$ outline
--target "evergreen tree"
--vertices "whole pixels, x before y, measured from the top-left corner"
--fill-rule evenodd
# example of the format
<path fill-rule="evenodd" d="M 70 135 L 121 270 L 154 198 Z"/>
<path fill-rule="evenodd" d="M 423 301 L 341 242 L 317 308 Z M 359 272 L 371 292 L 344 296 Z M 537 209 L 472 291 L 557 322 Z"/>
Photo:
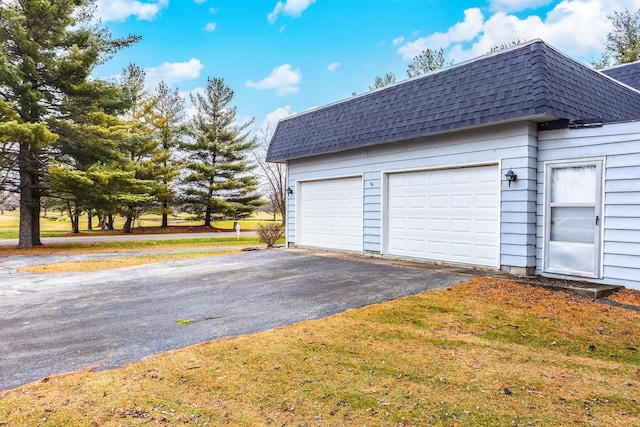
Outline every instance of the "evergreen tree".
<path fill-rule="evenodd" d="M 17 114 L 16 125 L 27 125 L 26 132 L 17 135 L 20 188 L 20 219 L 19 248 L 29 248 L 40 244 L 40 213 L 43 190 L 41 183 L 43 170 L 48 158 L 46 150 L 56 136 L 46 131 L 50 120 L 70 115 L 70 97 L 76 102 L 85 102 L 89 105 L 101 96 L 105 89 L 111 89 L 103 81 L 88 79 L 92 70 L 115 52 L 137 41 L 136 37 L 131 36 L 121 39 L 113 39 L 107 30 L 91 22 L 92 0 L 18 0 L 0 2 L 0 96 Z"/>
<path fill-rule="evenodd" d="M 129 194 L 125 199 L 125 203 L 120 208 L 120 214 L 126 218 L 123 228 L 124 233 L 131 233 L 134 219 L 152 209 L 155 189 L 154 182 L 157 175 L 157 166 L 153 157 L 159 146 L 159 142 L 148 123 L 146 114 L 149 103 L 149 96 L 144 87 L 146 74 L 142 69 L 131 63 L 127 68 L 123 69 L 121 79 L 121 85 L 130 106 L 124 119 L 128 135 L 120 140 L 120 148 L 125 154 L 128 161 L 120 166 L 122 170 L 129 171 L 133 173 Z"/>
<path fill-rule="evenodd" d="M 22 121 L 14 109 L 6 102 L 0 98 L 0 205 L 4 206 L 4 202 L 10 198 L 13 192 L 17 192 L 19 187 L 18 159 L 19 145 L 16 141 L 25 140 L 34 140 L 39 139 L 48 143 L 55 140 L 56 136 L 48 130 L 44 124 L 40 123 L 26 123 Z"/>
<path fill-rule="evenodd" d="M 50 191 L 50 199 L 59 201 L 56 205 L 67 212 L 71 220 L 73 233 L 79 233 L 79 217 L 83 212 L 87 212 L 90 219 L 93 212 L 99 210 L 105 210 L 100 204 L 102 197 L 92 176 L 97 168 L 104 173 L 118 174 L 128 160 L 120 150 L 119 142 L 125 135 L 123 123 L 115 116 L 101 112 L 93 112 L 89 114 L 78 116 L 83 118 L 79 123 L 66 120 L 54 122 L 59 139 L 52 146 L 57 150 L 52 157 L 54 161 L 47 171 L 47 181 Z"/>
<path fill-rule="evenodd" d="M 178 177 L 181 164 L 176 157 L 176 151 L 182 142 L 187 132 L 185 121 L 185 103 L 177 88 L 172 92 L 166 83 L 161 82 L 150 96 L 145 109 L 146 122 L 159 143 L 153 155 L 152 161 L 156 167 L 156 183 L 155 196 L 161 207 L 160 211 L 162 216 L 161 228 L 168 227 L 168 215 L 172 212 L 171 205 L 175 202 L 176 192 L 173 184 Z"/>
<path fill-rule="evenodd" d="M 255 141 L 249 137 L 248 128 L 254 120 L 239 125 L 236 121 L 236 108 L 230 106 L 234 93 L 221 78 L 208 78 L 205 94 L 192 95 L 191 100 L 197 111 L 192 124 L 192 140 L 182 145 L 188 157 L 186 164 L 187 173 L 183 180 L 185 204 L 190 211 L 204 217 L 204 226 L 210 226 L 213 218 L 221 219 L 228 218 L 238 219 L 251 215 L 261 202 L 256 191 L 258 181 L 251 173 L 253 166 L 249 164 L 248 157 L 256 146 Z"/>

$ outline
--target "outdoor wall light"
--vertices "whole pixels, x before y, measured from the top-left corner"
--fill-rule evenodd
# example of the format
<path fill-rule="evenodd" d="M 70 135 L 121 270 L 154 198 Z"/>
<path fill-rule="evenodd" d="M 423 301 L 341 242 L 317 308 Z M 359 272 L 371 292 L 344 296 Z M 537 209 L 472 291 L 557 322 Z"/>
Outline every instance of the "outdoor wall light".
<path fill-rule="evenodd" d="M 505 176 L 510 188 L 511 182 L 518 180 L 517 179 L 517 175 L 510 169 L 505 175 Z"/>
<path fill-rule="evenodd" d="M 288 193 L 286 194 L 292 195 L 293 193 L 293 189 L 290 187 L 288 187 L 286 191 Z"/>

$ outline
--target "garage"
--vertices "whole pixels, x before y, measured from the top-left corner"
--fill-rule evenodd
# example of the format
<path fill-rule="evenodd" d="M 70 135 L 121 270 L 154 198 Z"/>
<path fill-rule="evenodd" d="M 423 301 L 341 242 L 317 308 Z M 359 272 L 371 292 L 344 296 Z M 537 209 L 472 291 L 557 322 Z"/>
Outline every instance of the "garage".
<path fill-rule="evenodd" d="M 500 175 L 497 165 L 480 166 L 388 174 L 387 236 L 386 252 L 390 255 L 402 256 L 447 262 L 492 267 L 499 267 L 500 217 Z"/>
<path fill-rule="evenodd" d="M 299 212 L 297 226 L 299 231 L 297 245 L 354 251 L 362 251 L 363 195 L 362 176 L 354 177 L 301 182 L 299 186 Z"/>

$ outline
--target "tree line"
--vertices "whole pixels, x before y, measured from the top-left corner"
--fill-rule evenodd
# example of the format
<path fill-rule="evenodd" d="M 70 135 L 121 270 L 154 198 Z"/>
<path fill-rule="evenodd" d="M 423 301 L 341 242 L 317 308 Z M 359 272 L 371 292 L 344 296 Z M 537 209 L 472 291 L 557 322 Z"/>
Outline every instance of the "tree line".
<path fill-rule="evenodd" d="M 238 124 L 231 90 L 220 77 L 208 78 L 205 92 L 190 96 L 196 112 L 191 118 L 186 116 L 184 100 L 177 89 L 173 90 L 163 81 L 151 90 L 146 90 L 144 70 L 131 63 L 116 81 L 93 79 L 89 74 L 114 54 L 138 41 L 140 37 L 113 38 L 107 29 L 93 20 L 94 0 L 22 0 L 0 4 L 0 169 L 0 189 L 19 192 L 20 204 L 19 248 L 28 248 L 40 244 L 40 216 L 43 206 L 65 210 L 71 219 L 73 231 L 78 232 L 80 214 L 98 215 L 101 227 L 113 228 L 114 216 L 125 217 L 124 232 L 130 232 L 135 218 L 148 211 L 162 214 L 162 227 L 168 226 L 168 216 L 176 207 L 202 218 L 207 226 L 217 219 L 246 217 L 262 204 L 252 158 L 258 142 L 248 132 L 253 120 Z"/>

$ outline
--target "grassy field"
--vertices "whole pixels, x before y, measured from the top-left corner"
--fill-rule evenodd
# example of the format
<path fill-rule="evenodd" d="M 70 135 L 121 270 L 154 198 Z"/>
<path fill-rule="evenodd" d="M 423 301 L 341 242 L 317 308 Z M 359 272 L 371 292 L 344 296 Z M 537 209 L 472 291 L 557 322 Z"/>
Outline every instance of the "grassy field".
<path fill-rule="evenodd" d="M 0 425 L 85 426 L 189 425 L 400 426 L 416 425 L 455 426 L 640 426 L 640 314 L 561 293 L 492 279 L 480 278 L 454 287 L 353 310 L 322 320 L 305 322 L 275 330 L 193 346 L 108 371 L 86 371 L 50 377 L 0 394 Z"/>
<path fill-rule="evenodd" d="M 0 255 L 12 256 L 10 255 L 62 254 L 82 254 L 104 252 L 152 251 L 156 253 L 127 256 L 70 261 L 48 264 L 39 264 L 21 268 L 20 272 L 45 273 L 76 272 L 103 269 L 108 269 L 186 259 L 208 257 L 239 252 L 242 247 L 251 246 L 265 246 L 257 237 L 251 236 L 231 237 L 219 237 L 213 232 L 210 238 L 172 239 L 170 234 L 165 233 L 199 231 L 209 231 L 182 221 L 181 226 L 168 229 L 159 228 L 159 217 L 148 216 L 137 223 L 144 228 L 142 232 L 147 233 L 159 232 L 163 235 L 157 239 L 140 241 L 52 243 L 30 249 L 18 249 L 13 245 L 0 246 Z M 18 212 L 12 211 L 0 216 L 0 238 L 18 238 Z M 42 237 L 68 235 L 70 227 L 69 221 L 42 218 Z M 272 215 L 261 213 L 247 220 L 239 221 L 241 229 L 245 231 L 255 229 L 259 224 L 273 219 Z M 233 221 L 216 222 L 213 226 L 222 229 L 232 229 Z M 157 223 L 153 226 L 143 225 L 145 221 L 149 223 Z M 220 247 L 229 249 L 221 252 Z M 134 233 L 142 231 L 134 229 Z M 99 230 L 94 234 L 102 234 Z M 283 237 L 279 243 L 285 242 Z M 85 230 L 83 234 L 90 234 Z"/>
<path fill-rule="evenodd" d="M 41 218 L 41 237 L 53 237 L 70 234 L 71 229 L 71 224 L 68 218 L 64 216 L 56 216 L 50 213 L 49 216 Z M 0 215 L 0 239 L 18 238 L 19 211 L 6 211 L 4 215 Z M 265 222 L 273 220 L 273 215 L 266 213 L 258 213 L 252 217 L 238 222 L 242 231 L 255 230 L 259 224 Z M 161 219 L 160 215 L 145 215 L 135 221 L 134 228 L 145 227 L 159 227 Z M 203 220 L 195 221 L 189 220 L 187 215 L 170 216 L 169 225 L 190 226 L 199 226 L 203 224 Z M 216 222 L 211 225 L 214 227 L 224 229 L 232 229 L 234 220 Z M 80 220 L 80 231 L 85 233 L 88 232 L 86 215 L 83 215 Z M 119 230 L 123 225 L 123 218 L 116 217 L 115 228 Z M 94 217 L 94 228 L 97 224 L 97 219 Z M 99 230 L 94 230 L 93 233 L 99 233 Z"/>
<path fill-rule="evenodd" d="M 19 217 L 19 211 L 5 211 L 4 215 L 0 215 L 0 238 L 5 239 L 18 237 Z M 42 237 L 53 237 L 66 234 L 70 232 L 71 226 L 69 221 L 58 221 L 50 219 L 41 218 Z"/>

